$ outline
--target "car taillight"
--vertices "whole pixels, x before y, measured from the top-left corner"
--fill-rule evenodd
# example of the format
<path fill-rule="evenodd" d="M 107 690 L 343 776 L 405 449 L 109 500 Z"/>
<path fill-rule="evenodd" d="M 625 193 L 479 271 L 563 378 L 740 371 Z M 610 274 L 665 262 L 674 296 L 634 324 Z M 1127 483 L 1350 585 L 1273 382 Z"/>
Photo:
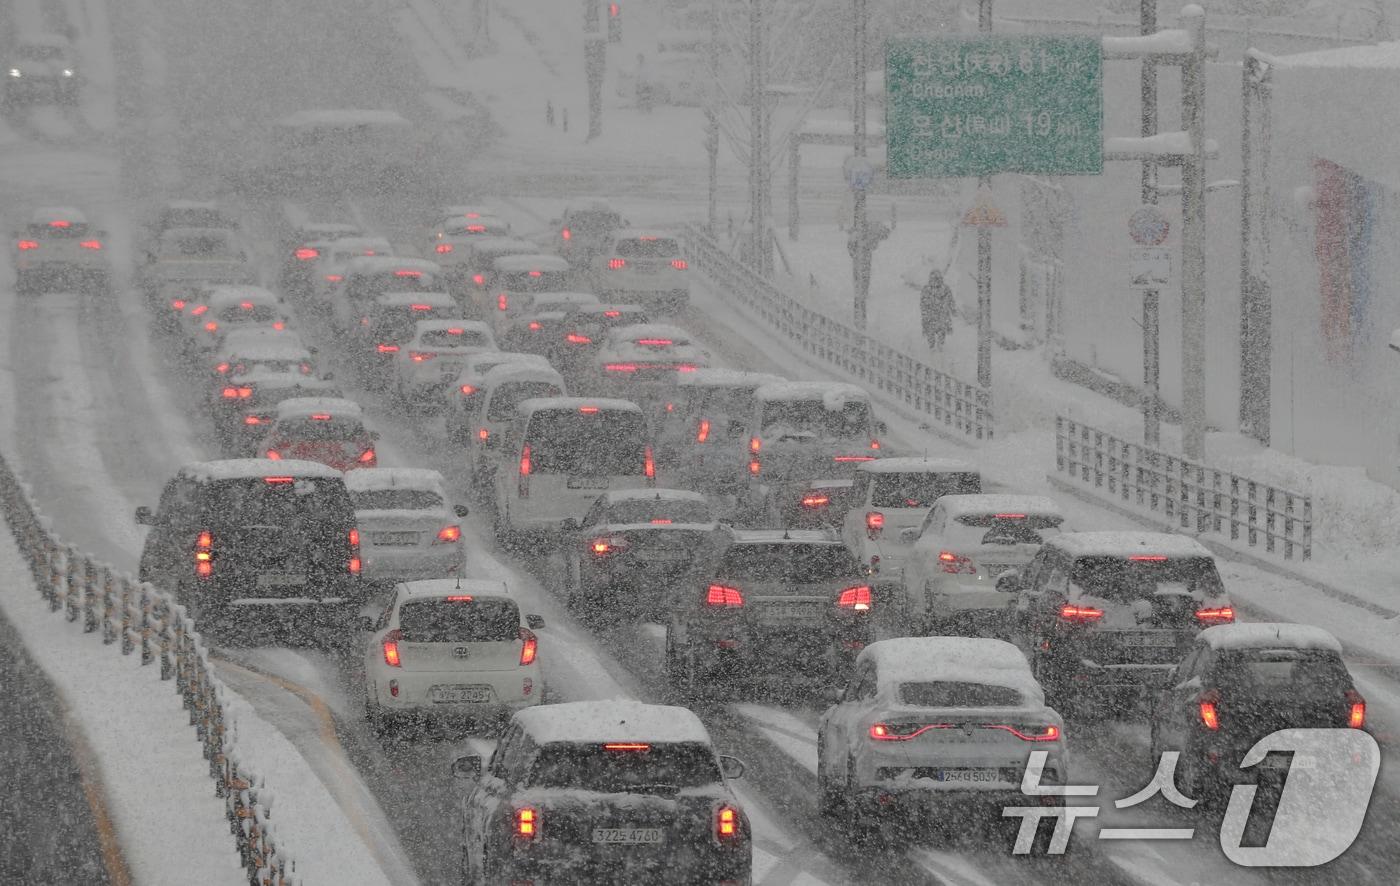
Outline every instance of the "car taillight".
<path fill-rule="evenodd" d="M 1059 619 L 1064 622 L 1085 624 L 1095 622 L 1102 618 L 1104 614 L 1103 610 L 1092 607 L 1069 604 L 1064 604 L 1059 611 Z"/>
<path fill-rule="evenodd" d="M 975 565 L 970 558 L 948 551 L 941 551 L 938 556 L 939 565 L 942 572 L 948 574 L 976 574 L 977 570 Z"/>
<path fill-rule="evenodd" d="M 376 347 L 377 352 L 383 354 L 388 354 L 397 353 L 400 349 L 399 345 L 387 343 L 378 343 Z"/>
<path fill-rule="evenodd" d="M 218 327 L 218 323 L 215 321 L 209 321 L 205 323 L 204 328 L 206 331 L 213 332 L 217 331 Z"/>
<path fill-rule="evenodd" d="M 436 252 L 440 254 L 444 254 L 451 253 L 455 247 L 450 243 L 438 243 L 435 248 Z"/>
<path fill-rule="evenodd" d="M 826 507 L 830 502 L 829 496 L 816 493 L 807 493 L 801 500 L 802 507 L 814 509 Z"/>
<path fill-rule="evenodd" d="M 1366 720 L 1366 701 L 1355 689 L 1347 689 L 1343 695 L 1348 706 L 1348 727 L 1356 729 L 1364 728 Z"/>
<path fill-rule="evenodd" d="M 707 442 L 710 432 L 711 424 L 708 419 L 701 419 L 699 423 L 696 438 L 696 442 L 702 443 Z"/>
<path fill-rule="evenodd" d="M 1041 726 L 1020 724 L 1015 725 L 993 724 L 983 724 L 982 729 L 996 729 L 1008 732 L 1020 739 L 1025 741 L 1038 742 L 1055 741 L 1060 738 L 1060 730 L 1058 726 L 1051 724 Z"/>
<path fill-rule="evenodd" d="M 436 352 L 431 352 L 411 351 L 409 356 L 410 356 L 411 361 L 418 363 L 425 362 L 435 358 L 437 356 Z"/>
<path fill-rule="evenodd" d="M 856 586 L 843 589 L 838 596 L 837 604 L 839 608 L 857 611 L 869 611 L 872 607 L 872 595 L 870 586 Z"/>
<path fill-rule="evenodd" d="M 252 426 L 263 424 L 267 419 L 262 416 L 251 414 L 245 416 L 243 420 L 245 425 Z"/>
<path fill-rule="evenodd" d="M 182 299 L 173 299 L 171 302 L 172 309 L 178 312 L 183 310 L 188 302 Z"/>
<path fill-rule="evenodd" d="M 328 282 L 337 283 L 342 281 L 343 279 L 342 275 L 333 274 L 325 275 L 325 278 Z"/>
<path fill-rule="evenodd" d="M 756 454 L 760 452 L 762 444 L 760 438 L 755 436 L 750 438 L 749 447 L 750 452 Z"/>
<path fill-rule="evenodd" d="M 1198 713 L 1202 724 L 1210 731 L 1217 731 L 1220 727 L 1219 713 L 1217 708 L 1220 698 L 1218 691 L 1212 689 L 1200 694 L 1198 701 Z"/>
<path fill-rule="evenodd" d="M 540 816 L 539 811 L 532 807 L 520 807 L 515 810 L 513 818 L 515 836 L 523 840 L 534 840 L 539 836 Z"/>
<path fill-rule="evenodd" d="M 366 466 L 374 466 L 377 460 L 377 456 L 376 452 L 372 447 L 362 452 L 358 459 L 359 464 Z"/>
<path fill-rule="evenodd" d="M 570 240 L 572 235 L 571 230 L 567 228 L 563 228 L 561 232 L 561 238 L 566 241 Z"/>
<path fill-rule="evenodd" d="M 1231 606 L 1222 607 L 1204 608 L 1196 610 L 1195 616 L 1198 621 L 1205 625 L 1211 625 L 1231 623 L 1235 621 L 1235 613 Z"/>
<path fill-rule="evenodd" d="M 230 364 L 227 362 L 222 362 L 216 365 L 215 370 L 218 374 L 226 374 L 230 368 Z"/>
<path fill-rule="evenodd" d="M 570 333 L 565 336 L 565 342 L 576 344 L 591 344 L 592 342 L 590 337 L 577 333 Z"/>
<path fill-rule="evenodd" d="M 98 251 L 102 249 L 102 243 L 98 240 L 86 240 L 79 243 L 81 247 L 89 250 Z"/>
<path fill-rule="evenodd" d="M 480 287 L 484 286 L 485 279 L 483 274 L 475 274 L 472 279 L 474 284 Z"/>
<path fill-rule="evenodd" d="M 200 304 L 191 309 L 192 316 L 201 316 L 208 311 L 209 306 L 206 304 Z"/>
<path fill-rule="evenodd" d="M 870 445 L 870 449 L 875 450 L 881 450 L 881 443 L 877 440 L 872 440 Z"/>
<path fill-rule="evenodd" d="M 247 399 L 251 397 L 253 393 L 253 388 L 249 386 L 229 386 L 223 388 L 221 392 L 222 397 L 226 399 Z"/>
<path fill-rule="evenodd" d="M 519 638 L 522 644 L 519 660 L 521 666 L 531 665 L 536 661 L 538 643 L 536 635 L 527 628 L 521 627 L 519 631 Z"/>
<path fill-rule="evenodd" d="M 279 460 L 282 458 L 281 454 L 278 450 L 280 446 L 286 444 L 281 444 L 277 447 L 269 447 L 265 453 L 265 457 L 270 460 Z"/>
<path fill-rule="evenodd" d="M 749 474 L 756 477 L 761 471 L 761 461 L 756 457 L 750 459 L 748 466 Z"/>
<path fill-rule="evenodd" d="M 519 465 L 518 496 L 522 498 L 529 497 L 529 479 L 532 469 L 531 447 L 526 443 L 522 448 Z"/>
<path fill-rule="evenodd" d="M 295 249 L 294 255 L 297 260 L 308 261 L 318 258 L 320 254 L 318 249 L 306 247 Z"/>
<path fill-rule="evenodd" d="M 498 310 L 503 312 L 508 310 L 508 297 L 507 293 L 503 292 L 498 294 L 497 301 L 497 306 Z"/>
<path fill-rule="evenodd" d="M 613 270 L 624 269 L 627 264 L 626 260 L 622 258 L 611 258 L 608 262 L 608 269 Z"/>
<path fill-rule="evenodd" d="M 872 540 L 879 538 L 883 530 L 885 519 L 883 513 L 876 511 L 866 512 L 865 519 L 868 537 Z"/>
<path fill-rule="evenodd" d="M 528 324 L 528 329 L 531 331 L 538 331 L 543 328 L 541 323 L 537 321 L 530 321 Z"/>
<path fill-rule="evenodd" d="M 875 723 L 870 726 L 868 733 L 871 738 L 878 741 L 905 741 L 910 740 L 928 731 L 932 730 L 953 728 L 951 724 L 891 723 Z"/>
<path fill-rule="evenodd" d="M 605 536 L 592 539 L 587 546 L 593 557 L 601 559 L 616 553 L 625 552 L 630 546 L 625 537 L 619 536 Z"/>
<path fill-rule="evenodd" d="M 439 531 L 433 544 L 454 543 L 460 540 L 461 536 L 461 531 L 460 526 L 454 524 L 445 526 Z"/>
<path fill-rule="evenodd" d="M 490 431 L 486 428 L 480 428 L 477 433 L 478 439 L 484 443 L 490 439 Z"/>
<path fill-rule="evenodd" d="M 212 535 L 210 531 L 203 529 L 198 535 L 195 543 L 194 556 L 196 575 L 200 578 L 208 578 L 212 576 L 213 568 L 213 552 Z"/>
<path fill-rule="evenodd" d="M 386 665 L 392 667 L 401 667 L 401 658 L 399 644 L 402 640 L 402 630 L 394 629 L 385 635 L 382 645 L 383 656 Z"/>
<path fill-rule="evenodd" d="M 715 819 L 715 838 L 720 842 L 731 842 L 738 839 L 741 835 L 740 830 L 740 817 L 738 811 L 729 805 L 723 805 L 716 808 Z"/>
<path fill-rule="evenodd" d="M 605 371 L 611 372 L 630 373 L 636 372 L 638 367 L 633 363 L 611 363 L 604 366 Z"/>
<path fill-rule="evenodd" d="M 744 599 L 740 590 L 733 587 L 716 584 L 708 585 L 706 597 L 706 606 L 716 608 L 741 608 L 744 604 Z"/>
<path fill-rule="evenodd" d="M 675 269 L 680 270 L 684 270 L 688 269 L 688 262 L 684 259 L 673 259 L 671 262 L 671 266 Z"/>
<path fill-rule="evenodd" d="M 833 460 L 838 463 L 866 462 L 875 460 L 875 456 L 865 455 L 836 455 Z"/>
<path fill-rule="evenodd" d="M 360 555 L 360 534 L 358 528 L 351 528 L 348 532 L 349 558 L 347 566 L 350 573 L 356 575 L 360 574 L 362 567 L 362 561 Z"/>
<path fill-rule="evenodd" d="M 39 244 L 38 241 L 30 240 L 19 240 L 16 247 L 21 251 L 27 251 L 39 248 Z"/>
<path fill-rule="evenodd" d="M 653 450 L 651 446 L 647 445 L 644 451 L 644 477 L 653 484 L 656 477 L 656 470 Z"/>

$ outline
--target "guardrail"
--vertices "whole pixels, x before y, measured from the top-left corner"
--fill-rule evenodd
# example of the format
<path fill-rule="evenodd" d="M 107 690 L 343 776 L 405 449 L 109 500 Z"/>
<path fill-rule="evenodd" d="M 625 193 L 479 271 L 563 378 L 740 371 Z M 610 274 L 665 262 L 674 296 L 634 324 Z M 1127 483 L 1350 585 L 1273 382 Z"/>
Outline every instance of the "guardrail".
<path fill-rule="evenodd" d="M 1127 441 L 1109 433 L 1058 415 L 1056 419 L 1056 471 L 1135 508 L 1162 514 L 1168 522 L 1199 534 L 1212 533 L 1238 542 L 1242 537 L 1250 547 L 1259 547 L 1261 537 L 1266 551 L 1288 560 L 1298 556 L 1303 560 L 1311 559 L 1313 523 L 1311 497 Z"/>
<path fill-rule="evenodd" d="M 196 739 L 202 744 L 216 796 L 224 798 L 227 819 L 250 886 L 301 886 L 294 859 L 275 839 L 272 818 L 273 794 L 239 754 L 237 724 L 229 703 L 229 690 L 213 675 L 206 646 L 187 613 L 172 595 L 121 573 L 61 540 L 36 508 L 31 493 L 0 454 L 0 508 L 40 592 L 52 611 L 81 626 L 84 632 L 99 635 L 104 645 L 118 646 L 124 656 L 139 652 L 142 666 L 159 662 L 161 680 L 170 680 L 188 710 Z"/>
<path fill-rule="evenodd" d="M 932 420 L 932 426 L 977 442 L 993 439 L 994 419 L 990 390 L 954 377 L 811 308 L 781 290 L 729 254 L 697 225 L 687 225 L 684 230 L 691 256 L 699 269 L 717 282 L 720 297 L 730 301 L 808 355 L 835 368 L 873 390 Z"/>

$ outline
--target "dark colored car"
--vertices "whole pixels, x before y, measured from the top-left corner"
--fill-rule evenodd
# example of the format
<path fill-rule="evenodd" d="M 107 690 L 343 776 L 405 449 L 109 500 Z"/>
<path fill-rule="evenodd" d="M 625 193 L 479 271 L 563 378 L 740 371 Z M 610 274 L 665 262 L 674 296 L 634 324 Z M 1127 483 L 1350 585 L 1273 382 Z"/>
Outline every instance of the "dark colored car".
<path fill-rule="evenodd" d="M 1239 768 L 1245 753 L 1259 740 L 1279 730 L 1293 728 L 1316 729 L 1365 728 L 1366 702 L 1356 689 L 1341 654 L 1343 649 L 1333 635 L 1317 627 L 1294 624 L 1249 623 L 1216 626 L 1202 631 L 1155 701 L 1152 713 L 1152 760 L 1165 751 L 1180 751 L 1177 775 L 1184 791 L 1192 798 L 1214 799 L 1232 784 L 1255 780 Z M 1253 769 L 1263 777 L 1288 769 L 1289 759 L 1271 754 Z"/>
<path fill-rule="evenodd" d="M 641 306 L 628 304 L 602 304 L 580 308 L 571 314 L 561 331 L 560 337 L 551 359 L 561 372 L 575 374 L 593 366 L 595 362 L 594 358 L 610 331 L 615 328 L 651 322 L 647 313 Z"/>
<path fill-rule="evenodd" d="M 352 328 L 350 338 L 357 347 L 351 356 L 366 385 L 381 390 L 393 376 L 396 357 L 399 351 L 415 334 L 417 321 L 433 319 L 462 319 L 463 311 L 455 299 L 443 292 L 391 292 L 374 298 L 359 328 Z"/>
<path fill-rule="evenodd" d="M 175 594 L 202 626 L 217 630 L 238 615 L 265 629 L 273 612 L 309 628 L 323 626 L 344 630 L 363 604 L 359 536 L 351 500 L 340 472 L 312 462 L 235 459 L 186 465 L 166 486 L 157 509 L 137 508 L 137 522 L 151 527 L 140 559 L 139 577 Z"/>
<path fill-rule="evenodd" d="M 339 385 L 327 378 L 282 371 L 257 369 L 228 379 L 220 391 L 219 405 L 211 409 L 215 430 L 227 453 L 236 456 L 253 455 L 275 420 L 278 406 L 284 400 L 309 397 L 340 398 L 343 394 Z"/>
<path fill-rule="evenodd" d="M 739 760 L 715 754 L 708 732 L 695 714 L 684 708 L 616 700 L 539 705 L 515 714 L 484 770 L 481 756 L 460 757 L 452 766 L 454 776 L 473 781 L 464 801 L 464 880 L 473 883 L 566 883 L 608 885 L 621 883 L 714 884 L 751 882 L 752 836 L 749 822 L 728 783 L 745 769 Z"/>
<path fill-rule="evenodd" d="M 666 653 L 667 673 L 672 686 L 683 694 L 694 695 L 778 670 L 785 680 L 843 678 L 853 658 L 875 637 L 874 613 L 879 599 L 886 596 L 834 533 L 807 531 L 733 530 L 731 542 L 718 555 L 697 568 L 680 592 L 667 626 Z"/>
<path fill-rule="evenodd" d="M 1147 693 L 1164 686 L 1203 628 L 1233 622 L 1235 613 L 1210 552 L 1194 539 L 1177 534 L 1144 532 L 1069 532 L 1048 540 L 1016 580 L 1023 647 L 1031 650 L 1032 664 L 1051 704 L 1059 710 L 1097 707 L 1108 712 L 1136 710 Z"/>
<path fill-rule="evenodd" d="M 582 614 L 648 614 L 668 611 L 671 591 L 699 559 L 711 553 L 719 526 L 703 494 L 674 488 L 613 491 L 600 496 L 583 520 L 582 525 L 562 542 L 566 560 L 569 607 Z"/>

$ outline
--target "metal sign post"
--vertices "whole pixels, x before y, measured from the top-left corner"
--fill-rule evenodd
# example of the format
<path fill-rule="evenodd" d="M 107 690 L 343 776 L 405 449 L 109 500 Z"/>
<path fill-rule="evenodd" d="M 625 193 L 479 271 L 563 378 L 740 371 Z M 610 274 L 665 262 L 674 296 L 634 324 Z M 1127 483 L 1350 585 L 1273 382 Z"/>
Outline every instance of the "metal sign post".
<path fill-rule="evenodd" d="M 862 331 L 866 328 L 868 295 L 870 283 L 871 249 L 869 238 L 865 181 L 859 185 L 853 171 L 850 175 L 850 183 L 853 190 L 853 219 L 850 248 L 853 260 L 854 294 L 853 320 L 855 328 Z M 866 92 L 865 88 L 866 60 L 866 0 L 854 0 L 854 53 L 853 144 L 855 158 L 852 169 L 857 161 L 866 164 Z"/>
<path fill-rule="evenodd" d="M 1144 422 L 1144 443 L 1154 448 L 1160 441 L 1159 287 L 1170 283 L 1170 252 L 1160 245 L 1165 241 L 1170 229 L 1167 219 L 1152 202 L 1146 202 L 1147 197 L 1156 198 L 1156 188 L 1144 186 L 1144 204 L 1129 217 L 1128 232 L 1136 247 L 1130 253 L 1130 288 L 1143 290 L 1143 347 L 1144 389 L 1142 399 Z M 1144 131 L 1149 127 L 1148 119 L 1144 117 Z M 1144 159 L 1144 169 L 1153 161 Z M 1155 118 L 1150 125 L 1155 130 Z M 1165 273 L 1160 269 L 1165 262 Z"/>

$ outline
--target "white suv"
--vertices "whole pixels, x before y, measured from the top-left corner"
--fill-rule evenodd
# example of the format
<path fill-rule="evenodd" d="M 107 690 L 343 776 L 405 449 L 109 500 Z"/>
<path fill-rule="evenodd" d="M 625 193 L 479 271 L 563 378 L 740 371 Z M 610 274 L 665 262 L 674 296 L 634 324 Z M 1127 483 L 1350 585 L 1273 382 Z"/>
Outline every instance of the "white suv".
<path fill-rule="evenodd" d="M 689 264 L 676 238 L 637 231 L 625 231 L 613 237 L 610 244 L 593 261 L 596 285 L 599 292 L 616 300 L 673 313 L 683 310 L 689 302 L 690 290 Z"/>
<path fill-rule="evenodd" d="M 36 208 L 26 226 L 16 232 L 14 262 L 16 277 L 16 290 L 21 293 L 37 292 L 44 288 L 78 286 L 101 292 L 108 291 L 111 279 L 110 268 L 104 252 L 106 232 L 93 229 L 81 211 L 66 207 Z"/>

